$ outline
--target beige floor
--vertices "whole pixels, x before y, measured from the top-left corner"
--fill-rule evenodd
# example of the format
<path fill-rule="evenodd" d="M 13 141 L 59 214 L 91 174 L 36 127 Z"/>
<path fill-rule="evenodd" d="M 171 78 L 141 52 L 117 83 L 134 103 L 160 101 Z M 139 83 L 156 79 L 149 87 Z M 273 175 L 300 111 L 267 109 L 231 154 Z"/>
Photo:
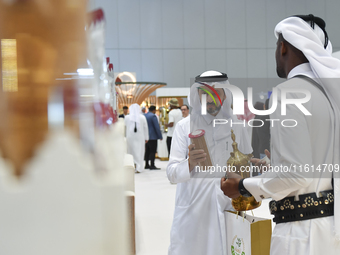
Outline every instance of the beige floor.
<path fill-rule="evenodd" d="M 168 161 L 161 161 L 157 160 L 155 164 L 162 169 L 157 171 L 144 170 L 144 172 L 135 175 L 136 212 L 136 245 L 137 255 L 166 255 L 167 253 L 170 240 L 170 232 L 174 209 L 176 185 L 171 185 L 167 178 L 165 170 L 168 163 Z M 253 211 L 256 217 L 272 218 L 269 214 L 268 206 L 269 200 L 264 200 L 262 206 Z"/>
<path fill-rule="evenodd" d="M 170 232 L 174 210 L 176 185 L 171 185 L 167 178 L 165 169 L 169 161 L 162 161 L 156 160 L 155 165 L 161 168 L 161 170 L 144 170 L 144 172 L 135 175 L 136 213 L 136 245 L 137 255 L 166 255 L 170 241 Z"/>

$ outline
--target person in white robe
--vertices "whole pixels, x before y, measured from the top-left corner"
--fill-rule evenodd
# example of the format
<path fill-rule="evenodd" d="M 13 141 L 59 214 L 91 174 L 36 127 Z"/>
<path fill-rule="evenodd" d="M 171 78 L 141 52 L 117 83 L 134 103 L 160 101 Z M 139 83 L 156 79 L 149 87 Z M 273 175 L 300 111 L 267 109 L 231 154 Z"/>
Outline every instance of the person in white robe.
<path fill-rule="evenodd" d="M 207 96 L 207 115 L 201 115 L 201 95 L 205 93 L 199 87 L 209 90 L 206 86 L 196 82 L 191 88 L 188 100 L 192 110 L 190 115 L 178 122 L 174 132 L 171 148 L 169 163 L 167 167 L 167 176 L 171 183 L 177 183 L 175 208 L 168 255 L 226 255 L 226 233 L 224 215 L 224 210 L 233 210 L 230 199 L 224 196 L 220 188 L 220 178 L 226 174 L 222 171 L 218 171 L 218 167 L 226 166 L 226 162 L 232 152 L 231 125 L 219 125 L 213 126 L 214 119 L 231 120 L 231 110 L 232 96 L 230 90 L 216 87 L 229 83 L 225 74 L 226 79 L 222 81 L 204 83 L 215 88 L 222 100 L 222 106 L 215 96 L 216 106 L 211 97 Z M 194 150 L 188 134 L 198 129 L 205 129 L 205 138 L 213 166 L 215 166 L 216 172 L 199 173 L 199 168 L 196 164 L 204 159 L 204 151 Z M 233 128 L 240 150 L 244 153 L 251 153 L 250 139 L 246 130 L 241 124 Z M 221 76 L 219 72 L 209 71 L 202 74 L 201 77 L 210 76 Z"/>
<path fill-rule="evenodd" d="M 286 170 L 270 170 L 259 177 L 242 180 L 235 178 L 221 179 L 221 187 L 225 194 L 232 198 L 242 195 L 253 195 L 258 202 L 267 197 L 273 197 L 270 210 L 274 215 L 277 223 L 272 234 L 271 245 L 271 255 L 315 255 L 322 254 L 333 255 L 340 254 L 339 223 L 340 218 L 339 201 L 339 172 L 334 170 L 339 167 L 340 157 L 339 151 L 340 87 L 340 61 L 331 56 L 332 48 L 326 32 L 323 20 L 312 15 L 290 17 L 278 23 L 275 29 L 275 34 L 278 39 L 276 52 L 277 72 L 280 78 L 287 78 L 287 81 L 277 86 L 278 94 L 276 111 L 270 115 L 270 119 L 277 119 L 276 125 L 271 126 L 271 158 L 271 167 L 286 167 Z M 289 90 L 285 98 L 304 98 L 305 94 L 296 92 L 302 89 L 310 92 L 311 98 L 302 105 L 311 115 L 305 115 L 300 108 L 293 104 L 287 104 L 286 109 L 286 115 L 281 115 L 281 107 L 285 106 L 282 93 Z M 279 123 L 285 119 L 294 119 L 298 124 L 294 127 L 285 127 Z M 260 165 L 265 162 L 252 160 Z M 334 189 L 332 183 L 332 176 L 334 180 Z M 331 191 L 323 194 L 324 191 Z"/>
<path fill-rule="evenodd" d="M 149 138 L 148 125 L 145 117 L 142 113 L 139 104 L 132 104 L 129 108 L 130 115 L 125 116 L 126 133 L 127 147 L 127 153 L 132 155 L 134 159 L 134 162 L 136 166 L 136 172 L 139 173 L 144 170 L 144 163 L 145 143 L 147 143 Z"/>

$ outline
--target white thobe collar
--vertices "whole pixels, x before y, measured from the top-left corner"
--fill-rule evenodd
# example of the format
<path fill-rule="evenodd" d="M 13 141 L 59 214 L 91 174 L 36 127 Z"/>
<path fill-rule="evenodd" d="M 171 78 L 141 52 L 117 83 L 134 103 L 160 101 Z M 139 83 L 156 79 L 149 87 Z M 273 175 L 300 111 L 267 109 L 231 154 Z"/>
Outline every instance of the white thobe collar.
<path fill-rule="evenodd" d="M 289 73 L 287 77 L 287 79 L 293 78 L 294 77 L 298 75 L 303 75 L 313 79 L 316 79 L 316 77 L 311 68 L 310 63 L 303 63 L 293 68 Z"/>

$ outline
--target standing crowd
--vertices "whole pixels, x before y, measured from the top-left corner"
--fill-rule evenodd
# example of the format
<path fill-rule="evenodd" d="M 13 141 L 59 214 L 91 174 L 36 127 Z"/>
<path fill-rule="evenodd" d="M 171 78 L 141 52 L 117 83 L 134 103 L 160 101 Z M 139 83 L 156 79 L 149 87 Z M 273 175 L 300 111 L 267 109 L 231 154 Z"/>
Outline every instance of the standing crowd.
<path fill-rule="evenodd" d="M 136 173 L 141 173 L 144 169 L 155 170 L 161 170 L 155 165 L 155 161 L 158 145 L 158 140 L 163 140 L 163 135 L 159 123 L 158 117 L 156 114 L 156 107 L 153 105 L 150 106 L 147 112 L 145 107 L 141 107 L 137 104 L 133 104 L 129 106 L 131 107 L 123 106 L 123 113 L 118 118 L 124 118 L 126 129 L 127 153 L 133 155 Z M 167 137 L 167 144 L 168 152 L 170 152 L 171 140 L 173 132 L 178 122 L 189 115 L 189 108 L 186 104 L 180 107 L 176 98 L 172 98 L 169 102 L 170 109 L 169 116 L 169 122 L 164 126 L 168 128 L 168 132 L 165 134 Z"/>

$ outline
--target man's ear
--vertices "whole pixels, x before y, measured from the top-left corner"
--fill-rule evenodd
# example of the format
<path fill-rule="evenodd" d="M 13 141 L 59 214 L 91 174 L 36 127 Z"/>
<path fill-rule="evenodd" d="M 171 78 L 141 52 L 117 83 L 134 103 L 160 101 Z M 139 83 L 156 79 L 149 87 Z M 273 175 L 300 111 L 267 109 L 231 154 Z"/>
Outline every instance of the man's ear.
<path fill-rule="evenodd" d="M 288 48 L 286 44 L 282 41 L 280 43 L 281 48 L 280 46 L 280 54 L 281 56 L 285 56 L 287 53 Z"/>

